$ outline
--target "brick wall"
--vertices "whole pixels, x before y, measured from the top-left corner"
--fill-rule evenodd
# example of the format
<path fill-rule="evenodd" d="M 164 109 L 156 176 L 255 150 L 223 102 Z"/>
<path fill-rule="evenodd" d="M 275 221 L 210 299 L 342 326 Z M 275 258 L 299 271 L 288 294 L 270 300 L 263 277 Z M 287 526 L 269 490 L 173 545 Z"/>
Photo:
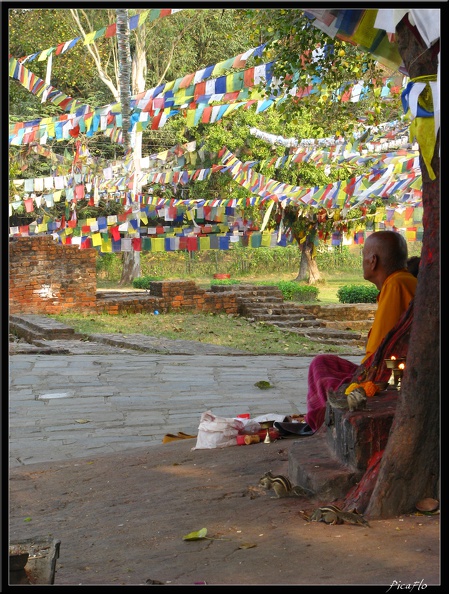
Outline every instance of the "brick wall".
<path fill-rule="evenodd" d="M 80 250 L 78 246 L 60 244 L 50 236 L 14 238 L 9 244 L 9 310 L 11 314 L 56 314 L 68 311 L 94 311 L 96 306 L 96 249 Z"/>
<path fill-rule="evenodd" d="M 97 252 L 94 248 L 80 250 L 78 246 L 61 245 L 50 236 L 14 238 L 9 244 L 9 310 L 11 314 L 56 314 L 69 311 L 105 313 L 109 314 L 155 312 L 186 311 L 221 312 L 229 314 L 237 314 L 238 306 L 235 293 L 218 293 L 201 289 L 192 281 L 152 281 L 149 294 L 143 292 L 129 297 L 124 293 L 112 298 L 103 298 L 102 293 L 97 294 L 96 267 Z"/>
<path fill-rule="evenodd" d="M 161 313 L 180 311 L 222 312 L 228 314 L 238 314 L 237 296 L 234 292 L 218 293 L 201 289 L 192 281 L 175 280 L 177 281 L 151 281 L 149 293 L 141 293 L 137 295 L 128 296 L 125 294 L 113 296 L 103 296 L 100 292 L 97 296 L 97 312 L 115 315 L 122 313 L 152 313 L 156 310 Z"/>

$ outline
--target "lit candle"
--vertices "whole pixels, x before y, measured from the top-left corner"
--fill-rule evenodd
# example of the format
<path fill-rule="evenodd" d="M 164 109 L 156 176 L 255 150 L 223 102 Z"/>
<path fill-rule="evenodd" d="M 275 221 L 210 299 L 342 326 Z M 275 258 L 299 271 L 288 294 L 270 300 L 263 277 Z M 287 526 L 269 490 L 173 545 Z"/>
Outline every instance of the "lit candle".
<path fill-rule="evenodd" d="M 391 356 L 391 360 L 396 360 L 396 357 L 395 356 Z"/>
<path fill-rule="evenodd" d="M 403 370 L 405 369 L 405 365 L 404 363 L 400 363 L 398 366 L 399 369 Z"/>

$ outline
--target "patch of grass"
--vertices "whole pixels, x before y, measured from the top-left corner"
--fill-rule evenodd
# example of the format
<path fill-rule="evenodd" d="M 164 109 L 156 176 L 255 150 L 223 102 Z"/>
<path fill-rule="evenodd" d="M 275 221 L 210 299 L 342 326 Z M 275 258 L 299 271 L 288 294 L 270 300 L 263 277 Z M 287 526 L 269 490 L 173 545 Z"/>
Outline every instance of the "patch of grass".
<path fill-rule="evenodd" d="M 237 316 L 218 313 L 187 313 L 147 314 L 123 314 L 116 316 L 105 314 L 95 314 L 85 315 L 72 313 L 56 315 L 52 317 L 73 328 L 76 332 L 88 335 L 116 333 L 125 335 L 137 334 L 195 341 L 207 344 L 226 346 L 255 355 L 275 354 L 309 356 L 319 353 L 347 353 L 347 347 L 326 344 L 322 345 L 293 332 L 284 331 L 263 322 L 254 323 Z"/>

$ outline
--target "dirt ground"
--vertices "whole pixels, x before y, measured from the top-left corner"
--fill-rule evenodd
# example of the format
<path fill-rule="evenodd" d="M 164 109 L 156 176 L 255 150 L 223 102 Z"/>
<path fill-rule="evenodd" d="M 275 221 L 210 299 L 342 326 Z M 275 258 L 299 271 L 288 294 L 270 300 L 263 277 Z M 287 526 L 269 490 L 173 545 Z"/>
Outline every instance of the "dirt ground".
<path fill-rule="evenodd" d="M 293 439 L 212 450 L 193 450 L 196 439 L 187 439 L 110 455 L 10 469 L 9 543 L 43 534 L 62 540 L 53 587 L 73 585 L 381 585 L 394 591 L 407 585 L 441 585 L 440 520 L 438 515 L 411 514 L 387 520 L 370 520 L 370 527 L 346 524 L 336 525 L 307 521 L 306 516 L 322 503 L 304 498 L 272 498 L 274 493 L 258 487 L 259 478 L 267 471 L 287 475 L 289 449 Z M 206 538 L 185 541 L 182 536 L 207 528 Z"/>

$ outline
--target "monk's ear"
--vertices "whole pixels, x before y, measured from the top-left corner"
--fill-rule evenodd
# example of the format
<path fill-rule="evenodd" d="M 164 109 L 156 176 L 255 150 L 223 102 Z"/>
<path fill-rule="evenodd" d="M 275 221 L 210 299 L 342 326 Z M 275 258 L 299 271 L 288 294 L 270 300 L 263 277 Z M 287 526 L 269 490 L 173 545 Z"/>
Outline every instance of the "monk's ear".
<path fill-rule="evenodd" d="M 371 258 L 371 266 L 374 271 L 377 267 L 379 262 L 379 259 L 377 255 L 375 254 L 373 254 Z"/>

